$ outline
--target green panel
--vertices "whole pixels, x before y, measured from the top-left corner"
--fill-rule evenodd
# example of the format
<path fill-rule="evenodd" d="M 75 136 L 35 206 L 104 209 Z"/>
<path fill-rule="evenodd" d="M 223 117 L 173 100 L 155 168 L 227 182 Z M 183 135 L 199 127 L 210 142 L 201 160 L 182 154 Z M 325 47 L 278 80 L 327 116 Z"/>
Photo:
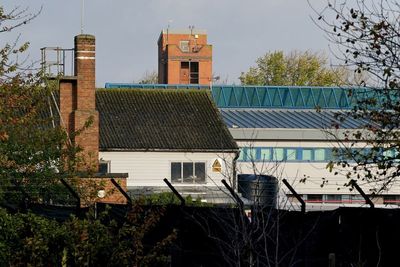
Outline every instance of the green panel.
<path fill-rule="evenodd" d="M 246 107 L 250 106 L 249 103 L 245 89 L 246 88 L 240 87 L 236 89 L 236 96 L 239 98 L 237 98 L 239 106 L 238 104 L 238 106 L 242 107 Z"/>
<path fill-rule="evenodd" d="M 261 106 L 261 105 L 259 97 L 257 93 L 257 89 L 254 87 L 246 87 L 245 90 L 250 103 L 249 104 L 250 107 L 257 107 Z"/>
<path fill-rule="evenodd" d="M 257 91 L 259 99 L 261 106 L 272 107 L 272 105 L 270 97 L 268 93 L 269 90 L 265 90 L 267 89 L 262 87 L 257 87 Z"/>
<path fill-rule="evenodd" d="M 289 88 L 285 87 L 287 88 L 279 88 L 280 95 L 281 99 L 281 104 L 282 102 L 283 107 L 289 108 L 293 108 L 294 106 L 291 94 Z"/>
<path fill-rule="evenodd" d="M 314 96 L 313 96 L 311 88 L 305 88 L 302 90 L 305 102 L 305 107 L 308 108 L 315 108 L 316 104 L 315 106 Z"/>
<path fill-rule="evenodd" d="M 226 93 L 226 98 L 228 101 L 228 105 L 231 106 L 236 107 L 238 106 L 238 102 L 236 97 L 235 94 L 235 88 L 228 88 L 228 90 L 226 90 L 227 94 Z"/>
<path fill-rule="evenodd" d="M 225 106 L 225 101 L 224 103 L 222 96 L 221 98 L 221 94 L 222 90 L 218 89 L 213 89 L 211 92 L 212 96 L 214 100 L 218 107 L 219 106 Z"/>
<path fill-rule="evenodd" d="M 272 102 L 272 106 L 275 107 L 282 107 L 282 103 L 280 94 L 279 93 L 279 88 L 271 88 L 268 92 L 270 97 L 271 97 Z"/>
<path fill-rule="evenodd" d="M 316 105 L 317 106 L 321 108 L 325 108 L 327 106 L 325 100 L 324 92 L 323 88 L 322 90 L 317 88 L 313 88 L 312 90 L 312 94 L 313 93 Z"/>
<path fill-rule="evenodd" d="M 349 99 L 348 95 L 350 91 L 351 90 L 346 90 L 338 88 L 333 88 L 335 89 L 332 89 L 335 95 L 338 102 L 337 108 L 338 107 L 347 107 L 349 104 Z"/>
<path fill-rule="evenodd" d="M 217 103 L 218 106 L 229 106 L 226 100 L 225 91 L 227 91 L 223 88 L 220 88 L 219 91 L 220 91 L 220 95 Z"/>
<path fill-rule="evenodd" d="M 293 101 L 294 107 L 305 106 L 304 99 L 303 100 L 302 90 L 299 89 L 301 88 L 290 88 L 291 93 Z"/>
<path fill-rule="evenodd" d="M 334 108 L 338 106 L 338 104 L 336 96 L 333 88 L 327 88 L 324 90 L 326 90 L 325 94 L 327 102 L 327 107 L 332 108 Z"/>

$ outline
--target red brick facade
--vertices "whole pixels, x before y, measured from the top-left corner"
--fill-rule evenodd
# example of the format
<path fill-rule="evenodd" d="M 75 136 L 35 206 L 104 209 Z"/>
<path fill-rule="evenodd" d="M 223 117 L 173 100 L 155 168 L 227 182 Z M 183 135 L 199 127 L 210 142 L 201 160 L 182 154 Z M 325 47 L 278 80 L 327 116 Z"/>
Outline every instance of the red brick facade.
<path fill-rule="evenodd" d="M 166 30 L 168 31 L 162 31 L 158 41 L 158 71 L 159 83 L 166 84 L 191 84 L 210 85 L 212 78 L 212 46 L 207 43 L 207 34 L 203 31 L 192 30 L 180 31 Z"/>
<path fill-rule="evenodd" d="M 127 204 L 127 199 L 123 195 L 114 185 L 111 181 L 111 178 L 89 178 L 79 178 L 78 192 L 81 198 L 81 206 L 86 207 L 91 205 L 96 202 L 101 203 L 123 204 Z M 114 179 L 126 193 L 127 186 L 126 182 L 126 178 L 114 178 Z"/>

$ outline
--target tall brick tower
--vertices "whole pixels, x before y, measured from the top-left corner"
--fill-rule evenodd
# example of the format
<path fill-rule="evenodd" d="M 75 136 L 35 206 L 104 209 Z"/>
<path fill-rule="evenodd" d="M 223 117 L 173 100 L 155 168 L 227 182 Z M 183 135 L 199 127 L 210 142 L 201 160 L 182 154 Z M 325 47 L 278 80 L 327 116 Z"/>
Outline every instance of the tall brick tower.
<path fill-rule="evenodd" d="M 209 85 L 212 78 L 212 45 L 207 43 L 207 35 L 205 31 L 191 28 L 186 30 L 172 30 L 170 29 L 162 31 L 158 40 L 158 82 L 162 84 L 190 84 Z"/>
<path fill-rule="evenodd" d="M 84 130 L 71 141 L 83 148 L 83 152 L 81 153 L 82 163 L 80 167 L 83 171 L 90 169 L 97 172 L 98 168 L 99 140 L 99 115 L 95 105 L 95 37 L 91 35 L 82 34 L 75 37 L 74 58 L 75 71 L 74 76 L 65 76 L 60 79 L 60 110 L 63 124 L 69 133 L 83 129 Z M 91 120 L 91 124 L 85 128 L 85 124 Z"/>

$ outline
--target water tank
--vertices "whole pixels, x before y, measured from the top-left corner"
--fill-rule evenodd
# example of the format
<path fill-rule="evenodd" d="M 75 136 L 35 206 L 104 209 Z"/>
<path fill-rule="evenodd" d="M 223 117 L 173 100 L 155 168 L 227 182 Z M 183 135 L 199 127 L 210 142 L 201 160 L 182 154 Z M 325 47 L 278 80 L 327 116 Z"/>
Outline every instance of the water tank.
<path fill-rule="evenodd" d="M 256 205 L 268 207 L 276 207 L 276 201 L 278 184 L 276 178 L 272 176 L 264 175 L 246 174 L 238 175 L 238 189 L 242 196 L 248 199 Z"/>

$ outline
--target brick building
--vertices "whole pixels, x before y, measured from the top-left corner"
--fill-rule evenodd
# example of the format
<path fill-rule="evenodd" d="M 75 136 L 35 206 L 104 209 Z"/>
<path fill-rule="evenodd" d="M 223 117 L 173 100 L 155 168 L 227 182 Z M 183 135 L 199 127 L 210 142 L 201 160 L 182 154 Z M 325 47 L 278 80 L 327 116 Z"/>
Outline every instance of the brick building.
<path fill-rule="evenodd" d="M 71 141 L 83 148 L 80 156 L 84 161 L 81 167 L 85 171 L 88 167 L 94 172 L 99 170 L 99 178 L 119 177 L 123 188 L 133 194 L 140 194 L 158 192 L 169 190 L 163 179 L 167 178 L 180 192 L 214 202 L 226 202 L 226 193 L 220 190 L 223 186 L 221 179 L 228 179 L 234 187 L 235 181 L 233 172 L 238 152 L 238 148 L 222 119 L 208 92 L 203 90 L 95 90 L 95 36 L 82 34 L 75 37 L 75 48 L 70 50 L 74 57 L 74 72 L 70 74 L 62 73 L 59 87 L 59 109 L 62 125 L 70 133 L 82 130 L 78 136 L 71 134 Z M 199 41 L 188 41 L 189 52 L 172 58 L 170 65 L 174 65 L 177 61 L 179 67 L 188 68 L 184 74 L 191 78 L 185 82 L 208 83 L 208 78 L 204 78 L 206 70 L 211 73 L 211 47 L 206 44 L 206 35 L 200 35 L 198 31 L 193 31 L 192 37 Z M 189 35 L 176 35 L 173 39 L 177 42 L 187 39 Z M 166 50 L 173 51 L 182 49 L 171 46 Z M 93 122 L 87 128 L 86 121 Z"/>
<path fill-rule="evenodd" d="M 161 84 L 192 84 L 209 85 L 212 80 L 212 45 L 207 43 L 207 35 L 205 31 L 196 29 L 180 30 L 173 30 L 170 29 L 162 31 L 158 40 L 158 82 Z"/>

